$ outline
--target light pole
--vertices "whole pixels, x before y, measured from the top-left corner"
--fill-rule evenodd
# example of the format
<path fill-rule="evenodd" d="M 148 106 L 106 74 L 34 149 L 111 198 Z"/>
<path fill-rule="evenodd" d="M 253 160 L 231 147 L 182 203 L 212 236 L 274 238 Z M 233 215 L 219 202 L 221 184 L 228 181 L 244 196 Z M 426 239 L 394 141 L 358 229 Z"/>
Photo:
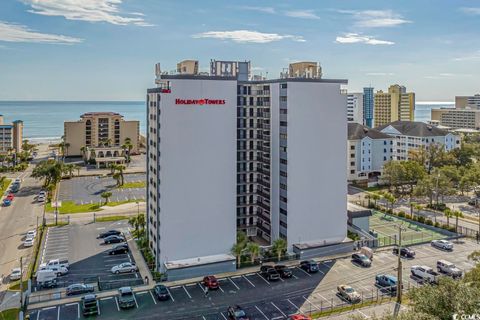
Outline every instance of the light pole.
<path fill-rule="evenodd" d="M 397 304 L 401 305 L 402 301 L 402 293 L 403 288 L 402 281 L 402 264 L 401 257 L 402 237 L 402 231 L 404 228 L 400 225 L 398 225 L 399 233 L 398 256 L 398 260 L 397 281 Z"/>

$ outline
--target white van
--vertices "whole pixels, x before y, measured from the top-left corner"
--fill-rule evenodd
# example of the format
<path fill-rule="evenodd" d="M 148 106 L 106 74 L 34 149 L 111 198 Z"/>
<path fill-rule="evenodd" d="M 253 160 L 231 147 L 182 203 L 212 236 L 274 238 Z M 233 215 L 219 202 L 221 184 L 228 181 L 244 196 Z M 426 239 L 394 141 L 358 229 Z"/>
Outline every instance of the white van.
<path fill-rule="evenodd" d="M 66 275 L 69 271 L 68 269 L 62 266 L 45 266 L 41 265 L 39 270 L 41 271 L 46 270 L 51 270 L 55 272 L 58 278 L 58 276 Z"/>
<path fill-rule="evenodd" d="M 36 282 L 41 286 L 45 284 L 50 283 L 54 281 L 56 281 L 57 275 L 55 271 L 47 269 L 48 270 L 39 270 L 37 273 Z"/>

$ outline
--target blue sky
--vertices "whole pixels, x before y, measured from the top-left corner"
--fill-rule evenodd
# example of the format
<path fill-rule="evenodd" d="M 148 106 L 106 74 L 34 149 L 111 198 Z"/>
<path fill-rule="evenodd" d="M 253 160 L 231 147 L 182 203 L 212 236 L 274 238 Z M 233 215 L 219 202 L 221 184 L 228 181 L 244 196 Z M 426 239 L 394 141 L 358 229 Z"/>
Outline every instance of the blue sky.
<path fill-rule="evenodd" d="M 377 89 L 386 89 L 389 84 L 400 83 L 416 93 L 418 101 L 453 101 L 455 95 L 468 95 L 480 92 L 480 1 L 473 0 L 445 1 L 430 0 L 378 1 L 279 0 L 273 1 L 234 1 L 192 0 L 172 1 L 150 0 L 1 0 L 0 5 L 0 100 L 143 100 L 148 87 L 153 87 L 154 63 L 160 62 L 163 70 L 174 70 L 177 61 L 191 58 L 199 60 L 201 69 L 207 72 L 210 59 L 233 60 L 251 60 L 254 73 L 276 77 L 290 62 L 303 60 L 320 61 L 326 78 L 343 78 L 349 80 L 349 91 L 357 91 L 370 84 Z"/>

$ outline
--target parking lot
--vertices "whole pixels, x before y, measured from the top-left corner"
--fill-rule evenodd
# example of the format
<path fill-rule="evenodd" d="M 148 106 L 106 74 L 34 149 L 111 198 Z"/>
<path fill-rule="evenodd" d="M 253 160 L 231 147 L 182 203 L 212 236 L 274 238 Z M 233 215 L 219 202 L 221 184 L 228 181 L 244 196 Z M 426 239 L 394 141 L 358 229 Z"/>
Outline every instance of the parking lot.
<path fill-rule="evenodd" d="M 293 278 L 271 282 L 267 281 L 257 273 L 252 273 L 219 279 L 220 286 L 218 290 L 211 290 L 206 297 L 201 283 L 193 283 L 169 287 L 171 299 L 167 301 L 158 301 L 154 296 L 152 291 L 144 291 L 136 294 L 136 304 L 134 308 L 125 311 L 118 308 L 116 299 L 112 297 L 100 300 L 100 319 L 227 319 L 226 309 L 230 305 L 240 304 L 251 318 L 249 319 L 286 319 L 288 315 L 300 312 L 307 314 L 347 303 L 337 296 L 336 287 L 340 284 L 348 284 L 357 290 L 363 298 L 388 296 L 374 285 L 375 275 L 383 273 L 396 275 L 397 257 L 390 250 L 375 252 L 372 267 L 366 268 L 355 265 L 347 258 L 320 262 L 320 271 L 311 275 L 297 267 L 293 268 Z M 457 264 L 463 270 L 470 270 L 475 265 L 466 258 L 471 251 L 479 249 L 477 244 L 469 240 L 462 240 L 455 244 L 453 252 L 447 252 L 436 249 L 427 244 L 412 246 L 416 253 L 415 260 L 403 259 L 403 280 L 405 288 L 422 285 L 420 281 L 410 276 L 410 267 L 416 264 L 434 267 L 438 259 L 445 259 Z M 49 309 L 31 311 L 32 319 L 78 319 L 83 316 L 69 318 L 65 315 L 67 304 Z"/>
<path fill-rule="evenodd" d="M 108 191 L 112 193 L 110 200 L 111 201 L 144 200 L 146 193 L 145 188 L 115 188 L 116 182 L 112 177 L 102 177 L 91 176 L 87 177 L 75 177 L 71 179 L 62 180 L 60 186 L 59 201 L 73 201 L 78 204 L 93 203 L 97 203 L 105 201 L 100 197 L 103 192 Z M 145 174 L 125 174 L 124 177 L 125 183 L 132 182 L 138 182 L 147 180 Z"/>
<path fill-rule="evenodd" d="M 49 228 L 45 237 L 41 253 L 41 263 L 46 263 L 52 259 L 68 259 L 70 266 L 68 274 L 58 278 L 58 283 L 60 287 L 67 286 L 72 283 L 85 282 L 93 283 L 100 279 L 100 281 L 113 281 L 118 280 L 141 279 L 140 275 L 136 273 L 121 274 L 117 275 L 111 273 L 110 269 L 114 266 L 124 262 L 134 262 L 131 253 L 124 254 L 108 255 L 107 251 L 115 244 L 103 245 L 103 239 L 95 239 L 101 233 L 113 229 L 119 230 L 124 233 L 128 233 L 128 225 L 126 221 L 119 221 L 117 222 L 82 224 L 72 224 L 65 226 Z"/>

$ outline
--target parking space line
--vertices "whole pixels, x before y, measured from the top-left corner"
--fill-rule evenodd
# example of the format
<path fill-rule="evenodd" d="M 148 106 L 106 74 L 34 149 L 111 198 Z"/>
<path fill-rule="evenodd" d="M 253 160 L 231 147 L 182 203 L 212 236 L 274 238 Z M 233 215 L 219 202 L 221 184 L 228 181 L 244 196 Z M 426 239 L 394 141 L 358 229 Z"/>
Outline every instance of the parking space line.
<path fill-rule="evenodd" d="M 96 303 L 98 311 L 98 315 L 100 316 L 101 314 L 100 305 L 98 301 Z M 80 308 L 78 304 L 78 319 L 80 319 Z"/>
<path fill-rule="evenodd" d="M 222 292 L 223 294 L 224 292 L 225 291 L 221 288 L 220 283 L 218 287 Z"/>
<path fill-rule="evenodd" d="M 292 273 L 292 277 L 296 278 L 294 279 L 299 279 L 299 278 Z"/>
<path fill-rule="evenodd" d="M 262 309 L 257 308 L 259 307 L 255 305 L 255 308 L 266 318 L 264 319 L 271 320 L 260 310 Z"/>
<path fill-rule="evenodd" d="M 135 303 L 137 310 L 138 308 L 138 304 L 134 293 L 133 296 Z"/>
<path fill-rule="evenodd" d="M 294 306 L 294 307 L 297 311 L 298 312 L 299 311 L 299 307 L 294 304 L 294 303 L 289 300 L 291 299 L 287 299 L 288 302 L 293 306 Z"/>
<path fill-rule="evenodd" d="M 190 295 L 185 286 L 182 286 L 182 287 L 190 299 L 192 299 L 191 295 Z"/>
<path fill-rule="evenodd" d="M 39 318 L 41 310 L 40 309 L 37 313 L 37 318 L 35 319 L 39 320 Z"/>
<path fill-rule="evenodd" d="M 361 316 L 365 318 L 366 319 L 371 318 L 359 310 L 356 311 L 359 312 Z"/>
<path fill-rule="evenodd" d="M 116 297 L 114 298 L 116 303 L 117 309 L 119 312 L 120 310 L 117 298 Z"/>
<path fill-rule="evenodd" d="M 304 296 L 302 296 L 305 300 L 311 304 L 312 306 L 318 310 L 320 310 L 320 308 L 314 304 L 307 298 Z"/>
<path fill-rule="evenodd" d="M 113 299 L 115 297 L 107 297 L 99 299 L 102 301 L 109 300 Z"/>
<path fill-rule="evenodd" d="M 46 307 L 41 309 L 42 311 L 46 311 L 51 310 L 56 308 L 56 306 L 52 306 L 50 307 Z"/>
<path fill-rule="evenodd" d="M 236 290 L 240 290 L 240 289 L 231 278 L 228 278 L 233 285 L 238 289 Z"/>
<path fill-rule="evenodd" d="M 168 287 L 166 287 L 167 293 L 168 291 L 170 298 L 171 296 L 172 302 L 175 302 L 175 300 Z"/>
<path fill-rule="evenodd" d="M 57 320 L 60 320 L 60 309 L 61 309 L 59 305 L 58 307 L 57 311 L 58 309 L 57 314 Z"/>
<path fill-rule="evenodd" d="M 246 277 L 242 275 L 243 278 L 250 284 L 254 287 L 256 286 Z"/>
<path fill-rule="evenodd" d="M 319 293 L 315 293 L 316 295 L 321 297 L 323 299 L 328 302 L 329 302 L 331 301 L 327 299 Z"/>
<path fill-rule="evenodd" d="M 297 267 L 296 268 L 304 273 L 310 277 L 312 276 L 307 272 L 301 268 Z"/>
<path fill-rule="evenodd" d="M 269 281 L 268 281 L 262 276 L 258 274 L 256 275 L 261 278 L 263 280 L 269 285 L 271 285 Z"/>
<path fill-rule="evenodd" d="M 280 309 L 272 302 L 271 303 L 286 319 L 287 315 Z"/>
<path fill-rule="evenodd" d="M 227 319 L 223 313 L 220 313 L 224 319 L 224 320 L 228 320 Z"/>
<path fill-rule="evenodd" d="M 156 306 L 157 303 L 154 297 L 152 292 L 151 291 L 147 291 L 150 293 L 150 297 L 151 296 L 154 303 Z"/>

